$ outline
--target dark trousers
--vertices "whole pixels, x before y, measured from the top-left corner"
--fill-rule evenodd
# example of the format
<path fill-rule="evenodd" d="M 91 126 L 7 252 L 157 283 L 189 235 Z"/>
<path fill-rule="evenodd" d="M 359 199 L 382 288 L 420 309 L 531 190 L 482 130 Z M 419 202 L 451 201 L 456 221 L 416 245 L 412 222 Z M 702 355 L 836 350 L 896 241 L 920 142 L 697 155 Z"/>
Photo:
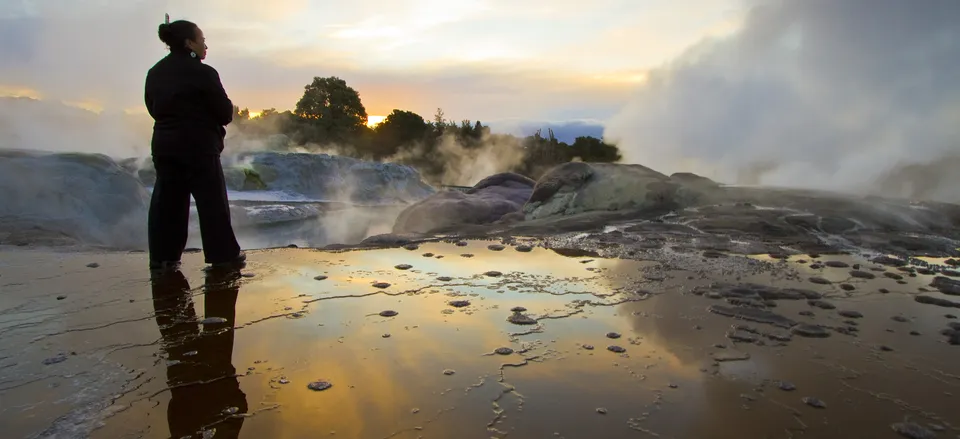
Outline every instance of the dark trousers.
<path fill-rule="evenodd" d="M 153 160 L 157 178 L 152 195 L 148 220 L 148 234 L 150 261 L 179 261 L 187 243 L 190 205 L 190 196 L 193 195 L 198 212 L 204 256 L 207 263 L 223 263 L 230 262 L 239 255 L 240 248 L 232 228 L 225 182 L 219 156 L 213 155 L 192 156 L 154 156 Z"/>

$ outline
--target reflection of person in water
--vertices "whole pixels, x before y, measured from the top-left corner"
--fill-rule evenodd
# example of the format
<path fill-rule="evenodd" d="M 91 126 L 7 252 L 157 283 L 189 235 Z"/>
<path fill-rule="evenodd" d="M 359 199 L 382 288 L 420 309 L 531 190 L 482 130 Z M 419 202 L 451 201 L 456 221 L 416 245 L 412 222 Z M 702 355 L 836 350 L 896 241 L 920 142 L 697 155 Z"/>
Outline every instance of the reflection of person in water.
<path fill-rule="evenodd" d="M 167 381 L 171 395 L 167 413 L 171 438 L 198 437 L 201 431 L 216 428 L 216 438 L 235 438 L 239 436 L 247 406 L 246 395 L 241 391 L 232 358 L 234 340 L 235 308 L 239 290 L 240 273 L 235 270 L 212 270 L 207 272 L 204 288 L 204 317 L 215 321 L 201 325 L 195 311 L 189 284 L 181 272 L 175 271 L 156 274 L 152 280 L 153 298 L 157 323 L 162 337 L 162 346 L 167 355 Z"/>

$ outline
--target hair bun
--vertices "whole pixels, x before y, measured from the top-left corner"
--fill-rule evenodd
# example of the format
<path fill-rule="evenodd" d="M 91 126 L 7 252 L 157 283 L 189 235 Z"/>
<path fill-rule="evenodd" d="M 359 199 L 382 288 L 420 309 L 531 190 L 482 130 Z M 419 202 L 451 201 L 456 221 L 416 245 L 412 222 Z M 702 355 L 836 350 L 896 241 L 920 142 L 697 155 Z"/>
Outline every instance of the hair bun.
<path fill-rule="evenodd" d="M 169 44 L 172 38 L 172 31 L 171 27 L 169 23 L 161 23 L 158 28 L 158 35 L 160 40 L 165 43 Z"/>

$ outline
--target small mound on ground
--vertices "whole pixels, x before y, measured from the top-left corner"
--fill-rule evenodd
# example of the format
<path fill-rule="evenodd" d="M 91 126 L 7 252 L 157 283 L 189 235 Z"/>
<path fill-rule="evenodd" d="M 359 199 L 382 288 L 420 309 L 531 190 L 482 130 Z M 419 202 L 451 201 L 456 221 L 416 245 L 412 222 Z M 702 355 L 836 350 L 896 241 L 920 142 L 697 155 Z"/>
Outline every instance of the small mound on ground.
<path fill-rule="evenodd" d="M 393 229 L 394 233 L 424 233 L 447 227 L 469 224 L 488 224 L 496 222 L 508 214 L 520 212 L 533 191 L 534 181 L 515 173 L 501 173 L 487 177 L 465 192 L 451 190 L 439 192 L 410 206 L 399 215 Z"/>
<path fill-rule="evenodd" d="M 699 196 L 694 186 L 685 184 L 688 178 L 671 179 L 665 175 L 640 165 L 572 162 L 557 166 L 546 173 L 538 182 L 524 210 L 527 220 L 531 220 L 560 215 L 573 215 L 586 212 L 656 208 L 668 206 L 679 207 L 689 205 Z"/>

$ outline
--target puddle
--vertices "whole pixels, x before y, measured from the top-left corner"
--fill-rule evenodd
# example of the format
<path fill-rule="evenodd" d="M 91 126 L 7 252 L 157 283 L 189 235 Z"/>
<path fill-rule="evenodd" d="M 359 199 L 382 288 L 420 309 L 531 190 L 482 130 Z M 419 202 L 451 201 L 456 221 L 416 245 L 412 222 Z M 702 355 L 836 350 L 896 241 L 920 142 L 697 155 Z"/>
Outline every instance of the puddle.
<path fill-rule="evenodd" d="M 810 268 L 809 256 L 762 260 L 762 269 L 728 272 L 664 266 L 654 261 L 609 260 L 577 251 L 489 249 L 490 242 L 470 242 L 465 246 L 437 242 L 417 248 L 335 253 L 293 248 L 250 252 L 249 277 L 202 272 L 202 255 L 185 255 L 183 276 L 167 276 L 150 281 L 144 254 L 89 254 L 30 251 L 0 253 L 0 420 L 11 437 L 278 438 L 325 437 L 369 438 L 636 437 L 691 438 L 794 437 L 893 437 L 892 424 L 912 422 L 951 438 L 960 432 L 956 400 L 960 393 L 960 346 L 950 346 L 942 332 L 960 310 L 916 302 L 917 294 L 949 298 L 928 286 L 934 275 L 905 276 L 902 284 L 882 273 L 897 270 L 847 256 L 823 255 L 815 261 L 835 260 L 877 275 L 873 280 L 849 275 L 851 267 Z M 791 325 L 814 325 L 827 333 L 825 338 L 804 337 L 791 330 Z M 811 305 L 800 289 L 836 306 L 831 310 Z M 708 310 L 712 305 L 734 309 L 741 320 Z M 746 258 L 731 256 L 724 263 L 754 264 Z M 812 275 L 829 280 L 829 284 L 811 283 Z M 749 282 L 765 286 L 768 290 L 744 288 Z"/>

